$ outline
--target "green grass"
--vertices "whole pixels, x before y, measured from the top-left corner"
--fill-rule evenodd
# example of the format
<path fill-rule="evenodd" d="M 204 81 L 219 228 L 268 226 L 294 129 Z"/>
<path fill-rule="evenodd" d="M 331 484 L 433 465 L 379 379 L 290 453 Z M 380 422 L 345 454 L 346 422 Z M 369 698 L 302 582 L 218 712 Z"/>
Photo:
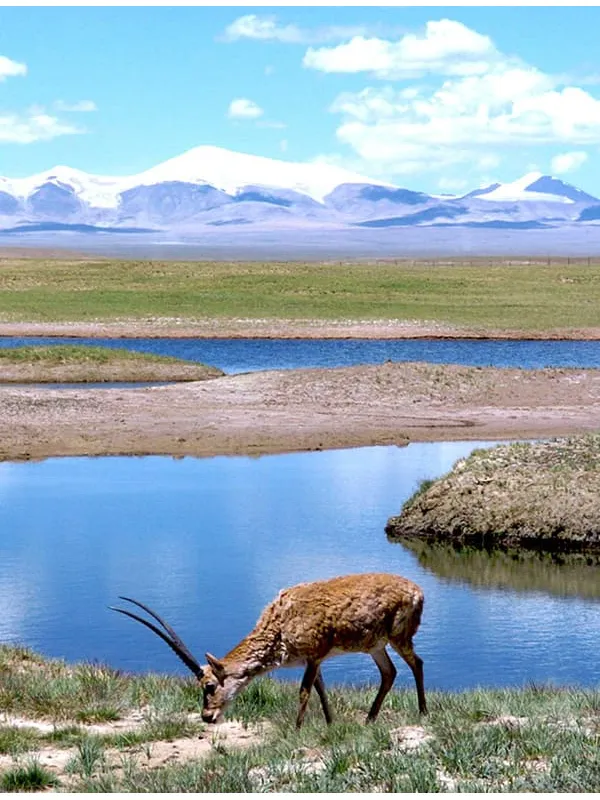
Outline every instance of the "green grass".
<path fill-rule="evenodd" d="M 389 792 L 600 792 L 600 689 L 564 689 L 532 685 L 519 689 L 475 689 L 464 692 L 428 691 L 430 714 L 422 719 L 417 713 L 415 693 L 407 674 L 398 676 L 400 687 L 389 694 L 376 724 L 364 725 L 364 717 L 375 692 L 375 687 L 329 688 L 334 724 L 325 726 L 317 698 L 312 697 L 303 730 L 294 729 L 299 687 L 266 679 L 252 682 L 231 707 L 227 716 L 249 726 L 261 721 L 269 724 L 260 742 L 246 749 L 237 749 L 224 740 L 208 756 L 148 769 L 143 766 L 156 741 L 189 738 L 192 743 L 205 727 L 188 720 L 185 712 L 198 709 L 198 691 L 191 681 L 164 676 L 129 676 L 91 665 L 70 665 L 44 659 L 25 649 L 0 646 L 0 708 L 25 716 L 57 720 L 58 727 L 51 733 L 0 727 L 0 750 L 15 757 L 13 763 L 0 762 L 0 791 L 29 791 L 56 787 L 57 778 L 35 761 L 34 751 L 48 747 L 71 748 L 67 766 L 58 778 L 62 790 L 89 792 L 366 792 L 375 790 Z M 123 715 L 133 708 L 145 707 L 149 717 L 136 732 L 99 736 L 74 726 L 79 704 L 114 703 Z M 404 746 L 406 731 L 418 731 L 424 738 L 414 750 Z M 51 684 L 43 706 L 41 684 Z"/>
<path fill-rule="evenodd" d="M 368 726 L 350 717 L 365 694 L 353 689 L 335 693 L 337 698 L 346 696 L 345 715 L 327 729 L 314 706 L 301 733 L 293 730 L 293 714 L 284 721 L 282 708 L 267 713 L 275 728 L 265 743 L 243 751 L 224 747 L 208 758 L 146 771 L 132 757 L 119 777 L 107 771 L 82 779 L 76 788 L 81 791 L 208 792 L 350 792 L 515 791 L 598 791 L 600 787 L 600 765 L 597 708 L 598 693 L 533 688 L 516 691 L 476 691 L 458 694 L 431 693 L 431 715 L 421 722 L 415 715 L 410 692 L 395 692 L 394 701 L 376 724 Z M 414 750 L 402 748 L 402 731 L 408 726 L 423 726 L 429 739 Z M 287 687 L 288 698 L 297 694 Z"/>
<path fill-rule="evenodd" d="M 9 770 L 0 776 L 0 791 L 13 793 L 20 792 L 38 792 L 48 788 L 54 788 L 58 783 L 57 778 L 48 770 L 35 761 L 33 761 L 23 766 L 18 766 Z"/>
<path fill-rule="evenodd" d="M 174 357 L 135 352 L 124 349 L 82 345 L 57 344 L 48 345 L 29 345 L 13 348 L 0 348 L 0 382 L 51 382 L 60 381 L 85 382 L 118 380 L 147 381 L 155 380 L 190 381 L 207 379 L 224 375 L 221 370 L 196 362 L 191 362 Z"/>
<path fill-rule="evenodd" d="M 197 367 L 197 362 L 189 362 L 173 357 L 137 352 L 119 348 L 109 348 L 97 346 L 71 345 L 55 344 L 57 345 L 28 345 L 11 348 L 0 348 L 0 366 L 11 364 L 33 364 L 47 366 L 58 366 L 74 364 L 93 365 L 111 364 L 117 361 L 170 364 L 193 364 Z"/>
<path fill-rule="evenodd" d="M 185 319 L 229 318 L 312 319 L 398 319 L 432 321 L 484 329 L 492 328 L 530 331 L 597 326 L 600 301 L 600 263 L 512 265 L 499 262 L 443 265 L 390 263 L 356 264 L 169 262 L 131 261 L 75 261 L 32 259 L 5 259 L 0 262 L 0 320 L 23 321 L 72 321 L 157 318 L 162 317 Z"/>
<path fill-rule="evenodd" d="M 88 722 L 110 721 L 126 715 L 128 711 L 149 705 L 162 714 L 197 710 L 199 689 L 193 679 L 176 681 L 162 676 L 153 675 L 134 677 L 126 676 L 111 668 L 84 664 L 70 666 L 58 660 L 45 660 L 29 650 L 0 645 L 0 708 L 5 712 L 56 721 L 66 720 Z"/>
<path fill-rule="evenodd" d="M 0 754 L 9 754 L 16 755 L 26 752 L 35 748 L 39 742 L 40 738 L 39 734 L 34 730 L 26 728 L 14 727 L 7 725 L 0 725 Z"/>

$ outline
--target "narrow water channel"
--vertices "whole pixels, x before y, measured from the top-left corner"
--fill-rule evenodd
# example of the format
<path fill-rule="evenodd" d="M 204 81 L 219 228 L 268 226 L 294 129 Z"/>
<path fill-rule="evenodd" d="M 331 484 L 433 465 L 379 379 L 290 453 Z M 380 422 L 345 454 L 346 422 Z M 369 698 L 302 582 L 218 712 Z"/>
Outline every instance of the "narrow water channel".
<path fill-rule="evenodd" d="M 469 340 L 408 339 L 404 340 L 350 339 L 345 340 L 291 339 L 105 339 L 34 337 L 0 337 L 0 347 L 14 347 L 22 345 L 69 343 L 128 349 L 142 352 L 171 356 L 212 365 L 230 373 L 260 370 L 311 367 L 332 367 L 382 363 L 388 359 L 395 361 L 426 361 L 434 363 L 454 363 L 463 365 L 531 368 L 556 367 L 600 367 L 600 341 Z"/>

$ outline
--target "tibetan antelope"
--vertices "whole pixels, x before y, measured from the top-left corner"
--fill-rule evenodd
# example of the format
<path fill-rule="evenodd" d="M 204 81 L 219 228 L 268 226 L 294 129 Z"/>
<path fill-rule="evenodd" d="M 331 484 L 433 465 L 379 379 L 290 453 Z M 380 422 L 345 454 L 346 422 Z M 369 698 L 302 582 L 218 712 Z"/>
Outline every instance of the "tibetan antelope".
<path fill-rule="evenodd" d="M 327 580 L 300 584 L 281 591 L 275 600 L 264 609 L 254 629 L 221 660 L 206 652 L 207 665 L 201 666 L 171 627 L 143 603 L 126 597 L 120 598 L 138 606 L 152 616 L 162 628 L 128 610 L 110 607 L 142 623 L 163 639 L 197 678 L 203 690 L 202 719 L 209 724 L 218 722 L 227 704 L 255 677 L 278 667 L 305 666 L 300 691 L 300 703 L 296 723 L 298 728 L 302 725 L 310 693 L 314 685 L 319 697 L 327 724 L 333 721 L 320 668 L 323 659 L 342 653 L 363 652 L 371 655 L 381 673 L 381 685 L 366 719 L 374 721 L 396 677 L 396 670 L 386 650 L 388 642 L 410 667 L 416 684 L 419 712 L 426 713 L 422 659 L 414 652 L 412 639 L 420 623 L 424 597 L 421 589 L 409 580 L 395 575 L 374 573 L 343 576 Z"/>

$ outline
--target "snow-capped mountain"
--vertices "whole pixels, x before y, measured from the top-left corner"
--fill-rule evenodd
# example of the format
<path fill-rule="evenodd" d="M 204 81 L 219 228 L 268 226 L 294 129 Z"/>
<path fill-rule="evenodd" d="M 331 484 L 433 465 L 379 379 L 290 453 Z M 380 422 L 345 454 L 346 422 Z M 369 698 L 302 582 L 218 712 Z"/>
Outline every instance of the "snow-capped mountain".
<path fill-rule="evenodd" d="M 600 218 L 600 200 L 557 178 L 532 172 L 513 182 L 480 188 L 461 196 L 435 196 L 382 182 L 324 163 L 296 163 L 233 152 L 219 147 L 200 146 L 134 176 L 96 176 L 64 165 L 26 178 L 0 178 L 0 233 L 49 230 L 124 231 L 167 233 L 176 237 L 199 236 L 220 226 L 250 226 L 258 229 L 323 228 L 379 228 L 440 226 L 539 228 L 597 223 Z"/>
<path fill-rule="evenodd" d="M 552 176 L 546 176 L 539 172 L 532 172 L 510 183 L 501 184 L 495 183 L 488 187 L 471 192 L 463 197 L 478 197 L 483 200 L 495 202 L 547 202 L 580 203 L 597 202 L 597 199 L 578 189 L 572 185 Z"/>

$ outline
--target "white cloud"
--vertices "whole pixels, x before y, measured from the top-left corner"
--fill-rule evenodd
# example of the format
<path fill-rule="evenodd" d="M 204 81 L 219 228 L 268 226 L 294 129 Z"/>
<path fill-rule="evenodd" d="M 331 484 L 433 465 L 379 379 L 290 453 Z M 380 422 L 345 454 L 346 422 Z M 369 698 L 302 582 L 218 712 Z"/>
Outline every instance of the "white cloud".
<path fill-rule="evenodd" d="M 428 22 L 422 35 L 412 33 L 406 34 L 396 41 L 357 35 L 347 42 L 334 47 L 308 48 L 303 60 L 303 66 L 331 73 L 346 73 L 369 72 L 380 78 L 415 77 L 429 73 L 465 76 L 463 75 L 483 74 L 499 59 L 500 55 L 489 37 L 480 34 L 457 21 L 442 19 Z"/>
<path fill-rule="evenodd" d="M 236 119 L 256 119 L 263 115 L 264 111 L 258 104 L 251 100 L 246 98 L 237 98 L 232 100 L 228 109 L 228 117 Z"/>
<path fill-rule="evenodd" d="M 418 39 L 402 50 L 404 67 L 423 70 L 426 61 L 442 73 L 437 86 L 432 85 L 433 74 L 424 85 L 368 87 L 356 92 L 343 92 L 333 102 L 329 110 L 342 116 L 337 132 L 338 140 L 351 147 L 362 162 L 362 170 L 376 174 L 404 174 L 468 163 L 471 169 L 490 170 L 499 164 L 499 147 L 551 144 L 583 145 L 596 143 L 600 138 L 600 99 L 579 87 L 561 85 L 556 78 L 513 58 L 505 58 L 491 44 L 478 43 L 478 39 L 465 34 L 460 40 L 463 55 L 472 41 L 471 54 L 478 58 L 486 47 L 495 57 L 484 74 L 471 74 L 453 58 L 459 49 L 452 42 L 438 43 L 438 36 L 429 36 L 426 45 Z M 371 53 L 370 64 L 373 71 L 398 70 L 400 61 L 379 60 Z M 576 162 L 565 161 L 572 170 Z M 358 55 L 353 64 L 360 66 Z"/>
<path fill-rule="evenodd" d="M 0 111 L 0 143 L 10 143 L 27 144 L 39 141 L 51 139 L 63 135 L 84 133 L 84 130 L 60 119 L 55 115 L 47 113 L 43 106 L 33 105 L 23 112 Z M 14 61 L 5 56 L 0 55 L 0 82 L 10 77 L 27 75 L 27 68 L 25 64 Z M 57 111 L 88 111 L 95 110 L 95 106 L 92 102 L 87 100 L 71 105 L 58 101 L 53 105 Z"/>
<path fill-rule="evenodd" d="M 274 16 L 260 17 L 255 14 L 248 14 L 238 18 L 226 28 L 224 38 L 229 41 L 234 41 L 245 38 L 293 43 L 303 42 L 300 29 L 294 25 L 279 25 Z"/>
<path fill-rule="evenodd" d="M 337 41 L 368 34 L 369 30 L 377 30 L 380 26 L 355 25 L 351 26 L 337 25 L 323 26 L 316 28 L 302 28 L 294 24 L 280 24 L 275 15 L 261 16 L 254 14 L 247 14 L 238 18 L 227 27 L 222 37 L 226 41 L 237 41 L 241 39 L 248 39 L 293 44 L 302 44 Z"/>
<path fill-rule="evenodd" d="M 512 69 L 484 75 L 446 81 L 438 90 L 409 99 L 401 92 L 386 88 L 380 90 L 368 88 L 356 93 L 344 93 L 334 101 L 330 110 L 343 114 L 343 121 L 337 131 L 338 139 L 352 146 L 363 159 L 401 159 L 433 151 L 444 151 L 450 160 L 472 159 L 483 154 L 473 153 L 473 148 L 495 146 L 566 142 L 582 144 L 597 142 L 600 135 L 600 100 L 575 87 L 552 89 L 549 78 L 534 70 Z"/>
<path fill-rule="evenodd" d="M 43 140 L 48 140 L 63 135 L 84 133 L 84 130 L 73 125 L 62 121 L 56 117 L 43 112 L 26 114 L 0 113 L 0 143 L 12 143 L 27 144 Z"/>
<path fill-rule="evenodd" d="M 85 100 L 69 103 L 59 100 L 54 103 L 54 107 L 59 111 L 74 112 L 93 112 L 97 111 L 97 106 L 92 100 Z"/>
<path fill-rule="evenodd" d="M 494 154 L 488 153 L 480 156 L 477 160 L 476 164 L 477 168 L 482 170 L 493 169 L 497 168 L 500 164 L 501 160 L 498 156 Z"/>
<path fill-rule="evenodd" d="M 576 151 L 572 152 L 568 152 L 555 156 L 552 160 L 551 164 L 552 172 L 558 174 L 564 174 L 578 169 L 588 160 L 588 154 L 583 151 Z"/>
<path fill-rule="evenodd" d="M 281 152 L 286 152 L 288 148 L 288 140 L 286 139 L 282 139 L 279 144 Z"/>
<path fill-rule="evenodd" d="M 4 56 L 0 56 L 0 81 L 4 81 L 8 77 L 22 76 L 26 75 L 27 71 L 26 65 L 12 60 Z"/>

